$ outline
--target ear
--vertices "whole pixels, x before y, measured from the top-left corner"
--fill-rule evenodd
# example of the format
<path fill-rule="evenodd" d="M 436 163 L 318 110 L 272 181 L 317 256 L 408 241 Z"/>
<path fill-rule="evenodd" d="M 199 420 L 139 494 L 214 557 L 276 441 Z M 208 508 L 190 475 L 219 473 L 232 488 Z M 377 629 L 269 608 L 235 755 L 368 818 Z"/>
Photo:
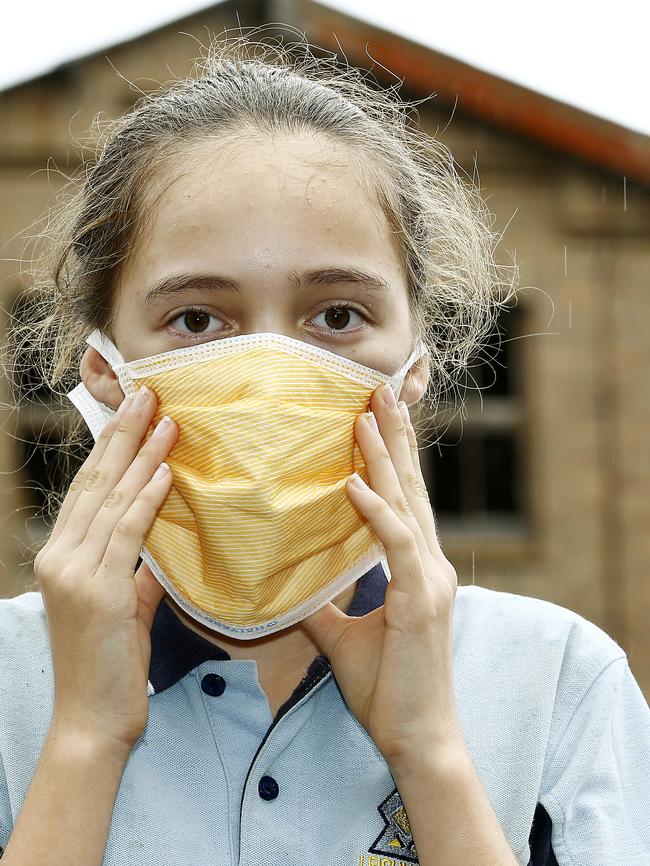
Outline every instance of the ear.
<path fill-rule="evenodd" d="M 93 347 L 89 346 L 84 353 L 80 362 L 80 376 L 85 386 L 95 399 L 116 410 L 125 396 L 120 386 L 116 375 L 107 361 Z"/>
<path fill-rule="evenodd" d="M 422 397 L 426 390 L 429 381 L 430 371 L 430 357 L 428 352 L 416 361 L 406 375 L 398 400 L 404 401 L 409 406 L 413 405 Z"/>

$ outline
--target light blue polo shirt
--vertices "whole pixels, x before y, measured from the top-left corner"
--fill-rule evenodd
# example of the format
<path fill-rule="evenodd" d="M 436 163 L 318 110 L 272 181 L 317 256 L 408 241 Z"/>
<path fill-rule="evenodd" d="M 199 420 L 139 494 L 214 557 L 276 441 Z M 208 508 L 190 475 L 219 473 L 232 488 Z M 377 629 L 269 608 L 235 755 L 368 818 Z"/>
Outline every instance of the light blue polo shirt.
<path fill-rule="evenodd" d="M 235 660 L 180 622 L 163 601 L 153 624 L 148 724 L 125 766 L 111 822 L 103 866 L 306 866 L 399 866 L 419 862 L 407 817 L 388 767 L 368 734 L 348 710 L 326 658 L 320 655 L 273 719 L 253 661 Z M 520 866 L 650 866 L 650 712 L 620 646 L 595 625 L 571 611 L 545 601 L 470 585 L 458 587 L 453 620 L 453 658 L 456 704 L 467 745 L 498 820 Z M 46 619 L 40 593 L 32 592 L 0 601 L 0 846 L 5 846 L 34 774 L 51 719 L 54 689 Z M 382 604 L 387 582 L 380 564 L 359 580 L 349 615 L 362 615 Z"/>

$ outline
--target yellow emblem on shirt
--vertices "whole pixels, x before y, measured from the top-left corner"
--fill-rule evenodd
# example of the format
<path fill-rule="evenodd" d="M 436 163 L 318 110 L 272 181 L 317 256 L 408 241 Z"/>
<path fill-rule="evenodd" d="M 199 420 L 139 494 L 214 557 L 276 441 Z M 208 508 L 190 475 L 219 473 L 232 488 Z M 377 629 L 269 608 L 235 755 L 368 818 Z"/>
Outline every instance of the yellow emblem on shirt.
<path fill-rule="evenodd" d="M 359 866 L 400 866 L 404 863 L 418 864 L 417 854 L 413 840 L 408 816 L 398 791 L 394 789 L 384 801 L 378 806 L 378 810 L 384 821 L 385 827 L 368 850 L 368 854 L 362 853 L 359 858 Z"/>

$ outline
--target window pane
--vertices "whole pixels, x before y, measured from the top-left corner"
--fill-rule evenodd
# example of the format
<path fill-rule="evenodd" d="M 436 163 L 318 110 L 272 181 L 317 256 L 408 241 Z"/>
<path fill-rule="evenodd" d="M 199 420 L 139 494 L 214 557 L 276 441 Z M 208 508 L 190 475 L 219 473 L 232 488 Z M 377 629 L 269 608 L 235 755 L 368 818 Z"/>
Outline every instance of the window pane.
<path fill-rule="evenodd" d="M 427 450 L 428 457 L 429 477 L 425 479 L 429 490 L 432 503 L 436 513 L 442 513 L 461 514 L 461 508 L 460 451 L 458 445 L 452 444 L 444 445 L 444 437 L 439 445 L 432 445 Z"/>
<path fill-rule="evenodd" d="M 517 466 L 516 453 L 516 439 L 509 433 L 499 434 L 489 433 L 484 436 L 486 486 L 486 509 L 491 512 L 499 511 L 514 512 L 520 508 L 517 500 L 516 479 Z"/>
<path fill-rule="evenodd" d="M 466 428 L 459 443 L 453 436 L 441 439 L 440 450 L 436 444 L 427 449 L 427 458 L 425 462 L 429 475 L 426 481 L 436 513 L 458 516 L 503 512 L 513 513 L 519 510 L 517 463 L 517 442 L 514 434 L 507 431 L 501 433 L 472 431 Z"/>

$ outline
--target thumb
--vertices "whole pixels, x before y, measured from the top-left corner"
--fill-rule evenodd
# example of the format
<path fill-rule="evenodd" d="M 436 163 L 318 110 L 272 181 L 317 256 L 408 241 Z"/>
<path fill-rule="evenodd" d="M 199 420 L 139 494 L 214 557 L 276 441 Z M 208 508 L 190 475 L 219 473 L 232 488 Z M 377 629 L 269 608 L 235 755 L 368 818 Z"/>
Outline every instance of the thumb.
<path fill-rule="evenodd" d="M 301 626 L 307 634 L 317 645 L 325 656 L 330 658 L 338 641 L 346 631 L 353 618 L 348 616 L 330 601 L 326 605 L 310 616 L 301 621 Z"/>
<path fill-rule="evenodd" d="M 147 564 L 143 561 L 134 576 L 136 586 L 139 605 L 139 614 L 141 619 L 149 631 L 151 631 L 154 617 L 159 606 L 165 594 L 165 589 L 158 581 Z"/>

